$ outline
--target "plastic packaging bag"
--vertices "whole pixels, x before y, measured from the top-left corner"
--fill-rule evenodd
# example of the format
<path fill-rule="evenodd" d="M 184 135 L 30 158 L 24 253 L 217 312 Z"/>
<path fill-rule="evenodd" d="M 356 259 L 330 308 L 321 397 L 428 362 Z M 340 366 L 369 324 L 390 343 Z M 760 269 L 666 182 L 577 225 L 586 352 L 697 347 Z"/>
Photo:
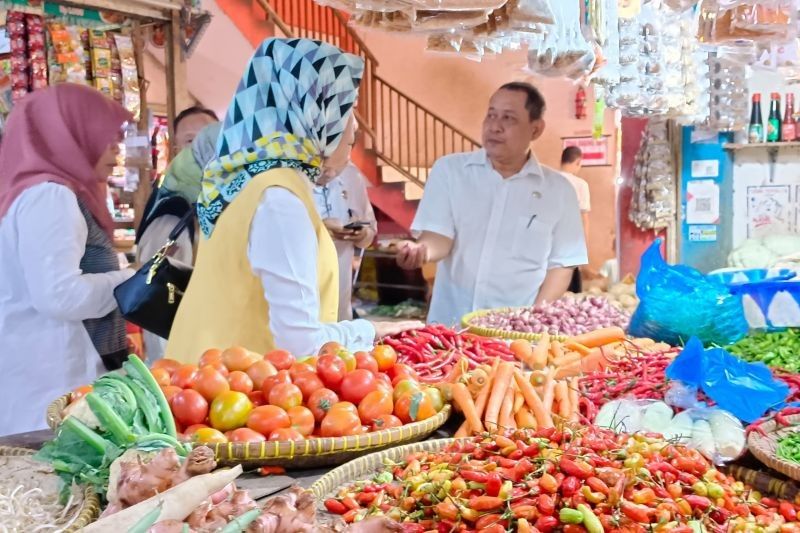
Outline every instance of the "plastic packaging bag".
<path fill-rule="evenodd" d="M 690 337 L 697 337 L 705 344 L 728 345 L 738 340 L 746 334 L 748 328 L 739 298 L 731 294 L 725 285 L 708 279 L 699 271 L 683 265 L 669 266 L 663 259 L 660 251 L 661 239 L 657 239 L 643 255 L 637 285 L 637 294 L 640 304 L 633 316 L 629 330 L 633 336 L 653 339 L 677 346 Z"/>
<path fill-rule="evenodd" d="M 749 363 L 732 355 L 720 348 L 705 349 L 698 338 L 692 338 L 666 370 L 666 378 L 683 382 L 687 386 L 699 388 L 721 408 L 731 413 L 739 419 L 749 423 L 756 421 L 771 408 L 784 402 L 789 393 L 789 388 L 784 382 L 774 379 L 769 368 L 762 363 Z"/>

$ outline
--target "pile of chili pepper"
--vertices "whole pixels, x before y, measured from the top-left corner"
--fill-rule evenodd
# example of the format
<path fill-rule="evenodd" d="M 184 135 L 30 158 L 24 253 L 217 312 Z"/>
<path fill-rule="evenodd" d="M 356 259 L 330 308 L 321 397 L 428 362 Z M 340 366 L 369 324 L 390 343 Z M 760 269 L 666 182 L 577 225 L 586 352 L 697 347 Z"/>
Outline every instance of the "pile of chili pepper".
<path fill-rule="evenodd" d="M 398 355 L 398 362 L 409 365 L 418 373 L 420 381 L 431 384 L 443 381 L 463 357 L 471 370 L 482 364 L 491 364 L 496 357 L 509 361 L 516 361 L 512 352 L 506 343 L 500 340 L 482 337 L 469 333 L 456 331 L 440 325 L 428 325 L 423 329 L 405 332 L 393 337 L 384 338 L 382 342 L 394 348 Z"/>
<path fill-rule="evenodd" d="M 647 532 L 691 533 L 695 531 L 799 531 L 798 507 L 790 502 L 768 498 L 718 471 L 698 452 L 651 435 L 617 435 L 610 431 L 591 426 L 578 429 L 519 430 L 501 435 L 485 435 L 453 442 L 438 452 L 415 452 L 398 464 L 387 463 L 381 473 L 338 490 L 336 497 L 324 501 L 328 511 L 342 515 L 346 522 L 352 522 L 381 513 L 399 522 L 406 533 L 449 532 L 520 533 L 562 531 L 566 533 Z"/>

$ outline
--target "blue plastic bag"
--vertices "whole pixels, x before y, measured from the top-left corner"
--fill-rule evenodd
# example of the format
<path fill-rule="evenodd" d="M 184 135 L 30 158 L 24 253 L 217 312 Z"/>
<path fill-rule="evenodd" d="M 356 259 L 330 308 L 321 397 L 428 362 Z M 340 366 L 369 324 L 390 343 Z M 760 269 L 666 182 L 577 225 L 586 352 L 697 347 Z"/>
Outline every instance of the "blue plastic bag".
<path fill-rule="evenodd" d="M 666 369 L 666 377 L 700 389 L 722 409 L 728 411 L 741 420 L 751 423 L 763 416 L 768 410 L 784 402 L 789 394 L 789 387 L 783 382 L 774 378 L 769 368 L 762 363 L 749 363 L 719 348 L 705 349 L 699 339 L 691 338 L 684 349 Z"/>
<path fill-rule="evenodd" d="M 642 255 L 640 272 L 637 281 L 637 293 L 640 303 L 631 321 L 629 332 L 634 336 L 650 338 L 677 346 L 691 337 L 697 337 L 705 344 L 728 345 L 742 338 L 748 330 L 740 298 L 731 294 L 727 286 L 709 279 L 697 270 L 683 265 L 669 266 L 662 257 L 660 251 L 661 239 L 657 239 Z"/>

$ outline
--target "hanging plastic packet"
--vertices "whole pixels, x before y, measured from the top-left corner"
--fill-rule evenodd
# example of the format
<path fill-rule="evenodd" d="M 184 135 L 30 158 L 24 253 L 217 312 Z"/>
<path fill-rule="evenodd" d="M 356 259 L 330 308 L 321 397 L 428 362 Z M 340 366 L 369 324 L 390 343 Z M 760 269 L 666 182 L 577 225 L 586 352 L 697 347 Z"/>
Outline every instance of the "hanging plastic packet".
<path fill-rule="evenodd" d="M 141 114 L 141 100 L 138 73 L 133 42 L 130 36 L 115 34 L 114 37 L 116 43 L 121 65 L 122 74 L 123 106 L 134 115 L 134 120 L 138 122 Z"/>

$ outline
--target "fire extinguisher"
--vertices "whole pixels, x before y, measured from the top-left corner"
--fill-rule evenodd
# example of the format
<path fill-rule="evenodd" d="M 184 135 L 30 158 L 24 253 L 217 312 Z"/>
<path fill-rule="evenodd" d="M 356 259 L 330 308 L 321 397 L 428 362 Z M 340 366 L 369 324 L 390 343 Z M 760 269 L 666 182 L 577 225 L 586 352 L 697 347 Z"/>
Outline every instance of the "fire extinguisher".
<path fill-rule="evenodd" d="M 581 85 L 577 91 L 575 97 L 575 119 L 585 119 L 587 115 L 586 104 L 586 96 L 585 89 Z"/>

